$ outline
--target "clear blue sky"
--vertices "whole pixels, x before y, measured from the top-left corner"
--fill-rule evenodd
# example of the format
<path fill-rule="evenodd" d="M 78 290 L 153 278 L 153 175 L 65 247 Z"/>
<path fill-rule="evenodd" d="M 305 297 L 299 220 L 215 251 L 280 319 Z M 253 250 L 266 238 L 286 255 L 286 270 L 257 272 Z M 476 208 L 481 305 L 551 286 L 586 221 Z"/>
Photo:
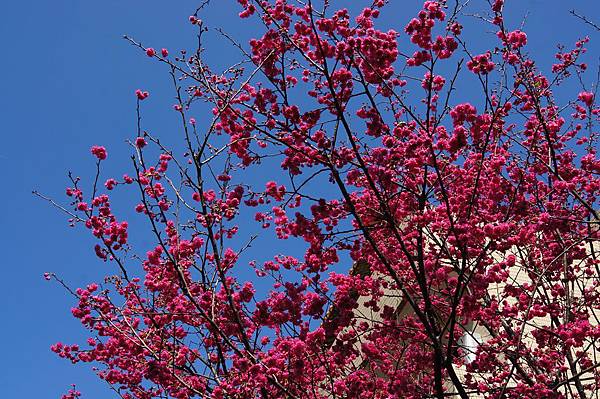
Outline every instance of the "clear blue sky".
<path fill-rule="evenodd" d="M 46 271 L 57 271 L 76 286 L 89 282 L 110 271 L 93 255 L 87 233 L 78 234 L 68 227 L 64 216 L 30 194 L 34 188 L 62 200 L 68 169 L 89 176 L 93 166 L 89 153 L 89 146 L 100 143 L 108 147 L 112 168 L 119 172 L 127 165 L 128 149 L 123 140 L 134 136 L 134 90 L 140 86 L 152 92 L 151 113 L 146 119 L 146 127 L 162 135 L 175 132 L 176 123 L 171 110 L 168 75 L 120 38 L 126 33 L 156 48 L 167 47 L 172 51 L 193 46 L 194 34 L 186 19 L 195 9 L 197 1 L 119 0 L 90 1 L 86 0 L 6 0 L 0 8 L 0 91 L 0 179 L 1 183 L 0 241 L 2 276 L 0 283 L 1 323 L 0 396 L 4 398 L 57 398 L 68 389 L 70 383 L 76 383 L 86 398 L 114 398 L 88 367 L 71 365 L 50 352 L 49 345 L 60 340 L 71 343 L 83 341 L 83 331 L 70 314 L 72 299 L 54 284 L 45 283 L 41 275 Z M 507 0 L 509 26 L 516 28 L 528 10 L 526 27 L 529 37 L 529 50 L 551 62 L 556 43 L 572 44 L 578 36 L 591 35 L 589 64 L 597 66 L 600 35 L 569 15 L 567 10 L 574 8 L 600 23 L 597 0 Z M 239 38 L 252 37 L 251 29 L 236 18 L 238 10 L 235 0 L 214 0 L 212 11 L 204 18 L 210 27 L 222 27 Z M 414 0 L 392 0 L 390 26 L 401 31 L 419 2 Z M 235 50 L 222 51 L 225 42 L 219 41 L 209 48 L 208 56 L 218 63 L 228 62 L 225 54 L 235 54 Z M 482 48 L 491 35 L 481 33 L 476 39 Z"/>

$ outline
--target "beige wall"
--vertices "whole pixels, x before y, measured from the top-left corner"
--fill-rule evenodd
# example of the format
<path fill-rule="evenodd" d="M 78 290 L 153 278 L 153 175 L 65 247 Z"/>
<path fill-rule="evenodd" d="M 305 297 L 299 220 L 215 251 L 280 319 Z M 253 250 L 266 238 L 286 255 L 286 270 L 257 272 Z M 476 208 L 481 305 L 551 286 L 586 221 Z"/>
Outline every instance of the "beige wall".
<path fill-rule="evenodd" d="M 509 276 L 508 283 L 517 286 L 527 285 L 536 287 L 544 285 L 544 281 L 539 278 L 532 278 L 527 272 L 527 257 L 531 255 L 525 250 L 514 249 L 503 254 L 499 253 L 492 255 L 497 262 L 503 261 L 503 257 L 513 252 L 517 258 L 516 264 L 509 269 Z M 521 320 L 512 320 L 513 326 L 522 326 L 521 343 L 529 348 L 535 348 L 536 342 L 531 334 L 535 329 L 544 328 L 554 328 L 550 316 L 535 317 L 525 321 Z M 583 273 L 577 279 L 576 283 L 568 283 L 568 291 L 571 298 L 575 299 L 581 296 L 583 289 L 599 288 L 597 268 L 594 273 L 590 276 L 585 277 Z M 398 308 L 399 318 L 411 312 L 410 307 L 406 306 L 398 292 L 387 290 L 381 301 L 381 306 L 386 305 Z M 355 312 L 357 317 L 374 324 L 382 320 L 380 315 L 363 305 L 367 298 L 358 298 L 359 305 Z M 516 301 L 512 298 L 505 298 L 506 283 L 500 283 L 490 286 L 488 291 L 490 295 L 500 299 L 504 299 L 511 305 Z M 490 333 L 481 325 L 469 326 L 480 336 L 482 342 L 490 338 Z M 587 348 L 588 354 L 600 362 L 600 353 L 598 353 L 599 343 L 597 342 Z M 587 309 L 590 316 L 590 323 L 597 324 L 600 317 L 599 308 Z M 456 370 L 460 376 L 464 377 L 466 371 L 464 366 L 457 366 Z M 600 253 L 600 242 L 596 241 L 593 245 L 593 252 Z M 582 261 L 578 261 L 570 266 L 565 266 L 574 269 L 581 265 L 577 263 Z M 483 395 L 471 394 L 471 398 L 483 398 Z M 576 351 L 582 348 L 575 348 L 571 353 L 576 358 Z M 449 394 L 453 391 L 452 385 L 448 384 Z M 596 392 L 592 399 L 598 399 L 600 394 Z M 360 367 L 360 359 L 357 359 L 355 366 Z M 592 249 L 588 247 L 587 252 L 591 255 Z M 514 381 L 509 381 L 508 386 L 513 385 Z M 563 263 L 563 258 L 555 260 Z M 357 349 L 361 348 L 358 342 Z M 568 388 L 564 385 L 563 391 Z M 584 378 L 589 376 L 583 374 Z M 372 275 L 373 278 L 378 278 Z"/>

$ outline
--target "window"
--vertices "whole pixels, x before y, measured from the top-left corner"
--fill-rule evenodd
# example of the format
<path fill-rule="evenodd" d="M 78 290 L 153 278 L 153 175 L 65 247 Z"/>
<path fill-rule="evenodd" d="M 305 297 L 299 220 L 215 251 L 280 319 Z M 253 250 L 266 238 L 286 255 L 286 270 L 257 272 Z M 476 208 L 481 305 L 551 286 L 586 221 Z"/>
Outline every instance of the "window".
<path fill-rule="evenodd" d="M 458 341 L 458 347 L 462 349 L 464 362 L 468 364 L 472 362 L 476 359 L 476 353 L 479 346 L 481 342 L 481 335 L 473 330 L 475 329 L 471 327 L 467 328 L 463 335 Z"/>

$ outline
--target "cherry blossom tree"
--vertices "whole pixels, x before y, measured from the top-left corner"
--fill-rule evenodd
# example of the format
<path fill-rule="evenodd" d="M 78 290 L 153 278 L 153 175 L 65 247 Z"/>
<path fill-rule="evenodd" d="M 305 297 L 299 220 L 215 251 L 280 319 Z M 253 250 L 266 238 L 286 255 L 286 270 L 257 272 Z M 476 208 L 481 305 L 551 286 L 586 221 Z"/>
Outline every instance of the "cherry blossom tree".
<path fill-rule="evenodd" d="M 583 61 L 588 37 L 559 48 L 553 66 L 529 53 L 526 32 L 505 22 L 503 0 L 479 3 L 476 27 L 462 27 L 471 6 L 468 1 L 425 1 L 417 15 L 397 16 L 398 30 L 379 30 L 378 22 L 395 1 L 366 0 L 357 13 L 346 10 L 340 1 L 238 0 L 240 23 L 261 23 L 262 34 L 248 41 L 222 34 L 240 52 L 240 62 L 221 72 L 212 67 L 203 50 L 208 24 L 201 20 L 204 4 L 188 19 L 198 38 L 195 51 L 154 50 L 127 36 L 128 41 L 160 66 L 172 83 L 180 125 L 174 128 L 179 144 L 154 134 L 142 121 L 144 106 L 154 95 L 137 90 L 137 137 L 131 138 L 131 167 L 123 177 L 105 176 L 102 166 L 112 158 L 102 145 L 91 148 L 98 172 L 88 180 L 71 176 L 68 205 L 56 205 L 69 214 L 70 222 L 96 237 L 95 254 L 111 267 L 105 280 L 71 291 L 77 302 L 72 312 L 89 332 L 87 343 L 54 345 L 51 350 L 74 363 L 91 363 L 99 376 L 123 399 L 178 398 L 597 398 L 600 390 L 599 233 L 600 160 L 597 153 L 600 110 L 596 100 L 595 74 Z M 113 207 L 113 191 L 127 192 L 118 200 L 145 221 L 146 231 L 133 231 Z M 486 30 L 497 33 L 482 52 L 472 49 L 470 38 Z M 144 236 L 150 247 L 133 245 L 128 236 Z M 46 274 L 71 290 L 61 277 Z M 478 89 L 461 90 L 468 81 Z M 65 398 L 80 396 L 74 388 Z M 399 49 L 409 43 L 409 54 Z"/>

